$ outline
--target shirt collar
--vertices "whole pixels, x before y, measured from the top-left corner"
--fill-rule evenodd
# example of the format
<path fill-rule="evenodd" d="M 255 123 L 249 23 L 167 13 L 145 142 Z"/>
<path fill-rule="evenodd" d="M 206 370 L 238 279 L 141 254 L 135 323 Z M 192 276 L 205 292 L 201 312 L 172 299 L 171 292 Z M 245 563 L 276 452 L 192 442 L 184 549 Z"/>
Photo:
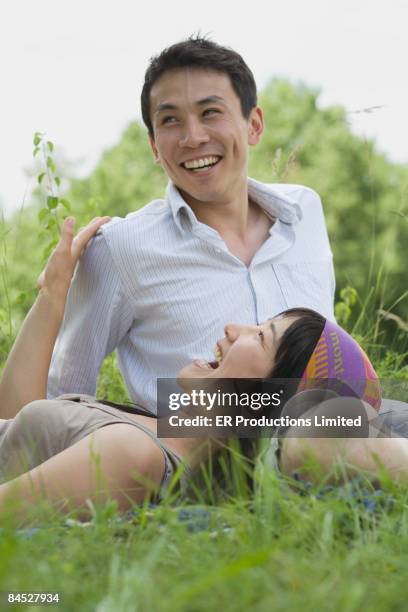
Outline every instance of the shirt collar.
<path fill-rule="evenodd" d="M 175 222 L 179 229 L 184 230 L 182 219 L 182 211 L 186 211 L 184 213 L 188 218 L 192 226 L 198 223 L 198 221 L 192 209 L 185 201 L 181 195 L 179 191 L 172 181 L 169 181 L 166 191 L 166 200 L 170 206 L 173 216 Z"/>
<path fill-rule="evenodd" d="M 291 198 L 286 194 L 281 193 L 272 185 L 262 183 L 248 177 L 248 190 L 249 196 L 272 216 L 289 225 L 296 225 L 302 218 L 302 212 L 299 205 Z M 192 209 L 185 201 L 177 188 L 172 181 L 169 181 L 166 191 L 166 200 L 170 206 L 175 223 L 182 230 L 186 229 L 182 222 L 182 214 L 186 215 L 193 227 L 198 221 Z"/>
<path fill-rule="evenodd" d="M 248 192 L 250 197 L 270 214 L 286 224 L 295 225 L 302 219 L 302 211 L 299 205 L 291 198 L 277 189 L 274 185 L 265 184 L 248 177 Z"/>

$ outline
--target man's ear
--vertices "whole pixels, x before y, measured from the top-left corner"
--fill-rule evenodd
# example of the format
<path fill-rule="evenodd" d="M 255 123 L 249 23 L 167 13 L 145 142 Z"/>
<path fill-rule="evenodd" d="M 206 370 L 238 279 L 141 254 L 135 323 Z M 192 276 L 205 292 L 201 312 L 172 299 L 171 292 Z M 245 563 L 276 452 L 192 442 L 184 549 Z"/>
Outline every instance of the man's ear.
<path fill-rule="evenodd" d="M 153 136 L 149 134 L 149 141 L 154 157 L 155 163 L 159 164 L 161 163 L 160 158 Z"/>
<path fill-rule="evenodd" d="M 258 107 L 253 108 L 250 114 L 248 121 L 248 144 L 253 146 L 259 143 L 261 137 L 264 130 L 264 123 L 263 112 L 261 108 L 257 106 Z"/>

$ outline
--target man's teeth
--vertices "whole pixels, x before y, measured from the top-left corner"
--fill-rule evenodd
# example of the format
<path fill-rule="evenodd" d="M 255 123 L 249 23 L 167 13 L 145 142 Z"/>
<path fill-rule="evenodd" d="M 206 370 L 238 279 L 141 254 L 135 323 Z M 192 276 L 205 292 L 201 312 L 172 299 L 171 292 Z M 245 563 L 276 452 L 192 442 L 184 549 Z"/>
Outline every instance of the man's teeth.
<path fill-rule="evenodd" d="M 218 162 L 220 158 L 219 157 L 211 156 L 212 157 L 202 158 L 197 160 L 187 161 L 183 164 L 186 169 L 196 169 L 204 167 L 213 165 Z"/>

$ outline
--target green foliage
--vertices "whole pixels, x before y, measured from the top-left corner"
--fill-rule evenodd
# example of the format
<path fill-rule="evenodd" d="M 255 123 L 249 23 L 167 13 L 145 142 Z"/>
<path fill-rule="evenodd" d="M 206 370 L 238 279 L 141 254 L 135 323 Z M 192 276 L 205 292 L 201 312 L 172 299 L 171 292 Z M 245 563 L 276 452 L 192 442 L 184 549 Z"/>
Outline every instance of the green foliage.
<path fill-rule="evenodd" d="M 335 305 L 335 310 L 334 308 L 335 316 L 337 321 L 341 326 L 346 327 L 351 315 L 352 311 L 352 307 L 356 304 L 357 298 L 357 293 L 355 289 L 348 286 L 340 290 L 340 300 Z"/>
<path fill-rule="evenodd" d="M 98 215 L 123 216 L 141 207 L 154 198 L 162 198 L 167 181 L 163 170 L 153 162 L 153 157 L 145 131 L 138 123 L 134 122 L 127 128 L 119 144 L 103 154 L 102 158 L 89 178 L 82 180 L 76 180 L 72 181 L 69 198 L 73 203 L 73 213 L 79 218 L 81 223 L 89 218 L 89 210 L 90 202 L 97 203 L 97 209 Z"/>
<path fill-rule="evenodd" d="M 7 247 L 7 239 L 10 231 L 7 227 L 3 217 L 0 223 L 0 314 L 0 372 L 10 350 L 14 339 L 14 328 L 12 314 L 12 307 L 9 288 L 8 275 L 8 261 L 9 255 Z"/>
<path fill-rule="evenodd" d="M 98 377 L 96 395 L 97 398 L 111 401 L 119 403 L 125 403 L 130 401 L 124 382 L 118 367 L 115 354 L 112 354 L 105 359 Z"/>
<path fill-rule="evenodd" d="M 125 520 L 118 515 L 112 501 L 95 511 L 92 522 L 82 525 L 71 518 L 66 522 L 55 514 L 36 531 L 17 532 L 3 521 L 0 536 L 0 588 L 2 592 L 38 590 L 58 592 L 61 597 L 60 610 L 109 611 L 151 610 L 159 612 L 188 611 L 207 612 L 221 608 L 227 612 L 247 610 L 309 611 L 322 610 L 355 611 L 367 608 L 379 612 L 404 609 L 407 590 L 406 584 L 408 533 L 408 512 L 406 489 L 386 491 L 379 497 L 368 484 L 359 491 L 347 484 L 323 495 L 321 489 L 313 488 L 307 492 L 278 478 L 275 473 L 265 472 L 252 504 L 231 500 L 219 506 L 185 506 L 181 508 L 167 504 L 154 508 L 147 506 L 138 508 L 133 516 Z M 371 512 L 361 500 L 376 503 L 377 511 Z"/>
<path fill-rule="evenodd" d="M 59 197 L 59 192 L 61 180 L 57 173 L 56 165 L 53 159 L 52 154 L 54 150 L 54 144 L 50 141 L 45 139 L 44 133 L 36 132 L 33 139 L 34 148 L 34 158 L 41 150 L 43 161 L 43 168 L 37 176 L 37 182 L 40 189 L 42 189 L 41 195 L 45 197 L 45 206 L 41 208 L 38 213 L 38 220 L 43 227 L 43 231 L 41 237 L 49 238 L 43 252 L 43 260 L 46 260 L 58 241 L 60 229 L 60 222 L 66 217 L 65 213 L 70 211 L 70 204 L 67 199 Z"/>
<path fill-rule="evenodd" d="M 382 359 L 378 363 L 376 369 L 378 376 L 382 379 L 401 380 L 408 381 L 408 353 L 401 353 L 391 350 L 386 350 Z M 388 395 L 396 399 L 391 390 L 391 391 Z M 384 397 L 388 394 L 384 393 Z"/>
<path fill-rule="evenodd" d="M 337 321 L 355 338 L 368 354 L 377 371 L 378 376 L 382 379 L 388 378 L 396 380 L 408 380 L 408 368 L 406 364 L 408 355 L 408 328 L 401 318 L 390 312 L 395 308 L 399 301 L 403 302 L 408 297 L 405 293 L 395 303 L 387 303 L 388 310 L 385 306 L 384 297 L 380 291 L 382 277 L 378 275 L 375 286 L 362 298 L 355 288 L 348 286 L 340 290 L 340 300 L 335 303 L 334 311 Z"/>
<path fill-rule="evenodd" d="M 267 182 L 288 182 L 306 184 L 321 194 L 334 255 L 338 290 L 336 313 L 340 322 L 361 339 L 370 354 L 379 362 L 385 354 L 384 347 L 397 353 L 405 353 L 406 334 L 396 321 L 407 321 L 407 284 L 405 247 L 408 237 L 408 168 L 390 162 L 375 150 L 373 142 L 361 139 L 351 133 L 346 112 L 340 107 L 319 108 L 319 91 L 301 84 L 291 84 L 284 80 L 272 80 L 261 94 L 260 101 L 265 113 L 266 129 L 260 144 L 251 150 L 250 175 Z M 145 129 L 135 121 L 129 125 L 118 144 L 103 154 L 95 169 L 88 178 L 72 180 L 67 194 L 60 193 L 62 169 L 57 175 L 54 144 L 38 131 L 33 140 L 38 168 L 34 205 L 16 213 L 11 221 L 3 226 L 0 248 L 8 250 L 1 263 L 8 290 L 0 292 L 0 307 L 11 322 L 6 329 L 12 329 L 11 337 L 33 301 L 36 281 L 44 260 L 57 236 L 60 220 L 68 213 L 75 215 L 79 227 L 97 215 L 123 216 L 155 198 L 162 198 L 167 180 L 162 169 L 154 163 Z M 353 303 L 346 287 L 353 287 L 357 292 L 357 304 Z"/>
<path fill-rule="evenodd" d="M 404 293 L 407 286 L 405 245 L 408 239 L 408 172 L 406 167 L 390 163 L 383 154 L 377 153 L 373 142 L 353 135 L 349 129 L 347 113 L 340 107 L 319 108 L 318 101 L 319 92 L 302 84 L 293 85 L 283 80 L 272 80 L 261 94 L 260 101 L 266 120 L 265 133 L 260 143 L 252 152 L 250 169 L 253 176 L 267 182 L 287 182 L 307 185 L 317 191 L 322 197 L 336 268 L 338 286 L 350 285 L 365 293 L 376 281 L 380 269 L 387 271 L 383 277 L 390 301 Z"/>

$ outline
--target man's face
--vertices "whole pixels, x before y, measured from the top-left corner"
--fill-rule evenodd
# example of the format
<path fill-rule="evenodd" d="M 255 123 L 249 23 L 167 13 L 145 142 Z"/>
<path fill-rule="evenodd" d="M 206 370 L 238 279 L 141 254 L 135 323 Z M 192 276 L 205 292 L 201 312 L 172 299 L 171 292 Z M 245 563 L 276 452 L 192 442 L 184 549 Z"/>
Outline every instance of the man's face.
<path fill-rule="evenodd" d="M 210 70 L 185 68 L 169 71 L 163 74 L 151 89 L 150 100 L 150 110 L 154 134 L 150 141 L 157 162 L 161 164 L 169 177 L 179 189 L 186 201 L 190 204 L 229 202 L 247 186 L 248 145 L 256 145 L 263 130 L 262 112 L 258 107 L 252 110 L 248 120 L 243 117 L 239 98 L 233 90 L 229 77 L 225 74 Z"/>

